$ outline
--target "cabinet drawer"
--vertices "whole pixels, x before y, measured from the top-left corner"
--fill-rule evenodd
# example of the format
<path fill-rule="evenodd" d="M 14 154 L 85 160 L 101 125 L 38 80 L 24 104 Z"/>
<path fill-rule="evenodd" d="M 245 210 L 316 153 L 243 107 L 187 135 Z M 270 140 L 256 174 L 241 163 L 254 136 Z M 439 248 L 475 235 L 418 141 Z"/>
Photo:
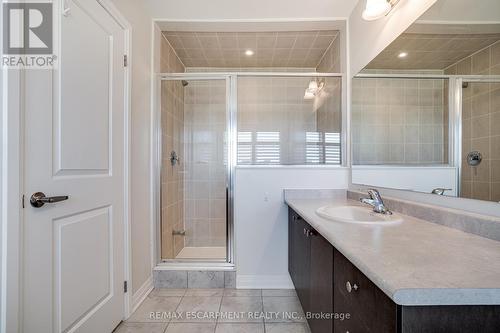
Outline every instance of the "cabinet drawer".
<path fill-rule="evenodd" d="M 335 312 L 349 312 L 352 318 L 342 326 L 351 326 L 352 330 L 346 329 L 350 332 L 355 332 L 361 329 L 364 332 L 380 332 L 387 333 L 396 332 L 397 328 L 397 305 L 390 299 L 360 271 L 339 252 L 335 249 L 334 258 L 334 284 Z"/>

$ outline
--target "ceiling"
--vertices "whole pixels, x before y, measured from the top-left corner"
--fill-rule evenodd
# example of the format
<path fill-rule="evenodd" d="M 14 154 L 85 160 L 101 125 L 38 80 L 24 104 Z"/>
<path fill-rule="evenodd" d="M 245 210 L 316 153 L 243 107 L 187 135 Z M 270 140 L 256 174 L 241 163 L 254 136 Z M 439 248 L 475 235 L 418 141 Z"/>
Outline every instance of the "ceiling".
<path fill-rule="evenodd" d="M 152 17 L 161 20 L 211 21 L 217 21 L 254 20 L 258 21 L 267 20 L 277 21 L 286 19 L 290 21 L 319 18 L 317 19 L 331 18 L 344 19 L 348 18 L 354 8 L 357 4 L 359 0 L 314 0 L 302 1 L 276 0 L 254 0 L 250 1 L 240 0 L 188 0 L 176 1 L 154 0 L 144 0 L 138 2 L 144 3 Z"/>
<path fill-rule="evenodd" d="M 338 30 L 319 30 L 315 31 L 295 31 L 247 32 L 208 32 L 174 31 L 163 32 L 164 37 L 168 40 L 183 63 L 187 67 L 226 67 L 230 68 L 259 67 L 297 67 L 316 68 L 327 50 L 338 35 Z M 251 57 L 244 53 L 249 49 L 254 53 Z"/>
<path fill-rule="evenodd" d="M 393 69 L 398 70 L 437 69 L 441 70 L 450 66 L 468 56 L 500 40 L 500 33 L 493 34 L 440 34 L 418 33 L 403 33 L 373 60 L 365 67 L 368 69 Z M 397 57 L 401 52 L 405 52 L 409 54 L 404 58 Z"/>

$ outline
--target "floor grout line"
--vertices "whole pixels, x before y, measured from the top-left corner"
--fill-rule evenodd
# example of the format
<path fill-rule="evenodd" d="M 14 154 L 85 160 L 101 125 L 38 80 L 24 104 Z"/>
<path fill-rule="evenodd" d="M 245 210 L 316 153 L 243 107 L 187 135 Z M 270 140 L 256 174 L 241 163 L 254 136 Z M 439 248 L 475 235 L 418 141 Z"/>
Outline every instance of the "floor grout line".
<path fill-rule="evenodd" d="M 261 298 L 262 308 L 262 312 L 264 315 L 263 321 L 263 325 L 264 333 L 266 333 L 266 327 L 265 312 L 263 298 L 264 300 L 263 291 L 261 288 Z"/>

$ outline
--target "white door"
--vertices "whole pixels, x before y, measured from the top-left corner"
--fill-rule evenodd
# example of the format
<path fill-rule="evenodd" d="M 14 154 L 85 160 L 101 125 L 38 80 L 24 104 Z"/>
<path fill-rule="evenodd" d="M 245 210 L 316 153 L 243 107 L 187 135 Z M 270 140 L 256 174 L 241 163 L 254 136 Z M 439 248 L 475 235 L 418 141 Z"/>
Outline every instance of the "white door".
<path fill-rule="evenodd" d="M 22 312 L 24 333 L 80 332 L 99 333 L 110 332 L 118 325 L 124 314 L 124 195 L 125 80 L 124 60 L 125 32 L 96 0 L 72 0 L 65 2 L 70 11 L 66 16 L 60 15 L 60 43 L 58 68 L 54 71 L 34 70 L 26 72 L 24 93 L 25 99 L 24 185 L 25 203 L 24 213 L 23 296 Z M 69 196 L 68 200 L 55 203 L 46 203 L 37 209 L 30 204 L 30 195 L 41 191 L 47 196 Z"/>

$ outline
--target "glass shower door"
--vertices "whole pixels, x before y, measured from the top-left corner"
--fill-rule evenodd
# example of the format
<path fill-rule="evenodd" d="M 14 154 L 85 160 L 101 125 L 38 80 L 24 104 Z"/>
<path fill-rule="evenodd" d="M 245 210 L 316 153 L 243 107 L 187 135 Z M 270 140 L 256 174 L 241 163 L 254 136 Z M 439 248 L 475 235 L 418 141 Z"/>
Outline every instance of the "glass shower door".
<path fill-rule="evenodd" d="M 162 92 L 161 108 L 162 126 L 161 200 L 161 261 L 218 261 L 225 262 L 227 258 L 227 224 L 228 220 L 227 207 L 227 191 L 229 176 L 227 138 L 228 126 L 227 89 L 226 77 L 221 79 L 163 80 L 161 88 Z"/>

